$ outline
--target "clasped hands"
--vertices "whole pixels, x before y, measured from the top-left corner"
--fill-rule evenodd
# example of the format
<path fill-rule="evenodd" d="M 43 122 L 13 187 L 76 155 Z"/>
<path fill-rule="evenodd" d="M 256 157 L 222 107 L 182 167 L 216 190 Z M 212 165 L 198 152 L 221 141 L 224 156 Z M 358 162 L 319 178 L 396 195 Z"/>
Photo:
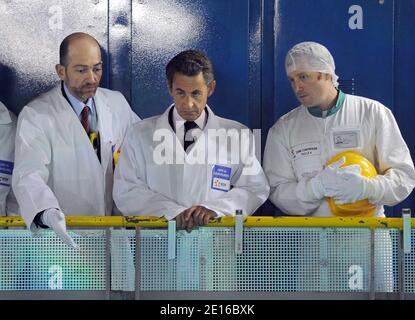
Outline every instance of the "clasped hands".
<path fill-rule="evenodd" d="M 371 187 L 370 180 L 367 178 L 361 175 L 361 167 L 357 164 L 341 167 L 345 161 L 345 156 L 338 161 L 331 164 L 326 167 L 310 180 L 312 190 L 316 199 L 321 199 L 325 197 L 332 197 L 338 205 L 355 202 L 369 197 L 371 193 L 370 191 Z"/>
<path fill-rule="evenodd" d="M 210 219 L 214 218 L 218 215 L 215 212 L 202 206 L 194 206 L 187 209 L 182 212 L 176 216 L 175 221 L 176 219 L 176 225 L 177 229 L 186 229 L 190 233 L 194 227 L 199 226 L 206 225 Z"/>

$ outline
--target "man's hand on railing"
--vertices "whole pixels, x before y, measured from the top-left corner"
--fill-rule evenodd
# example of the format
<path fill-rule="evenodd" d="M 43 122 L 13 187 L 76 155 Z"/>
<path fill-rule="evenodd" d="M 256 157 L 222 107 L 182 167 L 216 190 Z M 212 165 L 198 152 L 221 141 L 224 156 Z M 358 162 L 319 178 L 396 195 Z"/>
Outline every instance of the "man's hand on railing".
<path fill-rule="evenodd" d="M 187 209 L 181 213 L 176 217 L 177 229 L 186 229 L 190 233 L 194 227 L 199 226 L 206 225 L 210 219 L 214 218 L 218 215 L 215 212 L 202 206 L 194 206 Z"/>
<path fill-rule="evenodd" d="M 65 215 L 61 211 L 54 208 L 51 208 L 44 211 L 42 215 L 42 220 L 43 224 L 53 229 L 57 236 L 66 244 L 76 250 L 79 250 L 79 247 L 72 238 L 67 232 L 66 228 Z"/>

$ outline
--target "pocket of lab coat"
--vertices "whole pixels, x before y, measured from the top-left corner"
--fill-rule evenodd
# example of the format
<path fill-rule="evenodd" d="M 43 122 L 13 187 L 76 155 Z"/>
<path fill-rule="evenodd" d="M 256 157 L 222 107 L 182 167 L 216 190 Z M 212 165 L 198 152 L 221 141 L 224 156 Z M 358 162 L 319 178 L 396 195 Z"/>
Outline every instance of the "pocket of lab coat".
<path fill-rule="evenodd" d="M 306 156 L 292 161 L 292 163 L 297 180 L 300 180 L 314 175 L 318 172 L 323 169 L 323 164 L 321 163 L 320 156 Z"/>

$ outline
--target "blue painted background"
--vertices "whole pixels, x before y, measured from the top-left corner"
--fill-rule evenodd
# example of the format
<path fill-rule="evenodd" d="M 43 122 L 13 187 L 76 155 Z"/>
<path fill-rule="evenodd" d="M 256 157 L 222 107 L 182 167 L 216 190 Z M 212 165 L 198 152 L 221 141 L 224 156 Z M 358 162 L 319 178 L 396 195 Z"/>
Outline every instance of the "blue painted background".
<path fill-rule="evenodd" d="M 328 47 L 334 56 L 343 91 L 372 98 L 380 101 L 392 109 L 414 157 L 415 128 L 412 123 L 415 118 L 415 82 L 411 71 L 415 69 L 415 0 L 312 0 L 66 0 L 54 0 L 14 1 L 0 0 L 0 99 L 17 114 L 27 102 L 57 83 L 54 67 L 58 60 L 58 45 L 65 36 L 76 31 L 88 32 L 97 38 L 104 51 L 104 74 L 102 86 L 121 91 L 141 118 L 160 114 L 171 103 L 164 74 L 164 66 L 177 52 L 190 48 L 202 49 L 211 57 L 215 67 L 218 86 L 209 103 L 217 114 L 239 121 L 254 129 L 262 129 L 262 140 L 264 144 L 269 127 L 283 114 L 298 105 L 284 73 L 284 56 L 289 47 L 301 41 L 309 40 L 321 42 Z M 351 30 L 348 25 L 350 17 L 349 7 L 353 5 L 360 5 L 363 10 L 363 30 Z M 414 207 L 414 194 L 404 202 L 386 211 L 389 216 L 399 216 L 402 207 Z M 273 214 L 278 211 L 268 203 L 261 210 L 261 214 Z"/>

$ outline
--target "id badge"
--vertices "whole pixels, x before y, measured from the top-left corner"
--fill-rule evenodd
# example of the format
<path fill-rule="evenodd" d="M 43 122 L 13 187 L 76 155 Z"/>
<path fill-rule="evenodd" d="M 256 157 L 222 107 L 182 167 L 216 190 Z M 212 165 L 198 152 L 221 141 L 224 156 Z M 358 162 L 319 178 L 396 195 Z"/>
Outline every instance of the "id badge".
<path fill-rule="evenodd" d="M 335 150 L 338 149 L 355 149 L 360 147 L 360 130 L 356 129 L 352 129 L 348 130 L 334 130 L 333 133 L 333 145 Z"/>
<path fill-rule="evenodd" d="M 14 164 L 13 162 L 2 160 L 0 160 L 0 185 L 8 187 L 12 186 L 11 185 L 11 180 Z"/>
<path fill-rule="evenodd" d="M 230 191 L 231 168 L 223 166 L 215 165 L 212 170 L 212 178 L 211 189 L 226 192 Z"/>
<path fill-rule="evenodd" d="M 294 161 L 304 158 L 304 157 L 319 156 L 321 153 L 320 143 L 316 142 L 310 142 L 312 143 L 308 143 L 297 145 L 291 148 L 291 153 Z"/>

